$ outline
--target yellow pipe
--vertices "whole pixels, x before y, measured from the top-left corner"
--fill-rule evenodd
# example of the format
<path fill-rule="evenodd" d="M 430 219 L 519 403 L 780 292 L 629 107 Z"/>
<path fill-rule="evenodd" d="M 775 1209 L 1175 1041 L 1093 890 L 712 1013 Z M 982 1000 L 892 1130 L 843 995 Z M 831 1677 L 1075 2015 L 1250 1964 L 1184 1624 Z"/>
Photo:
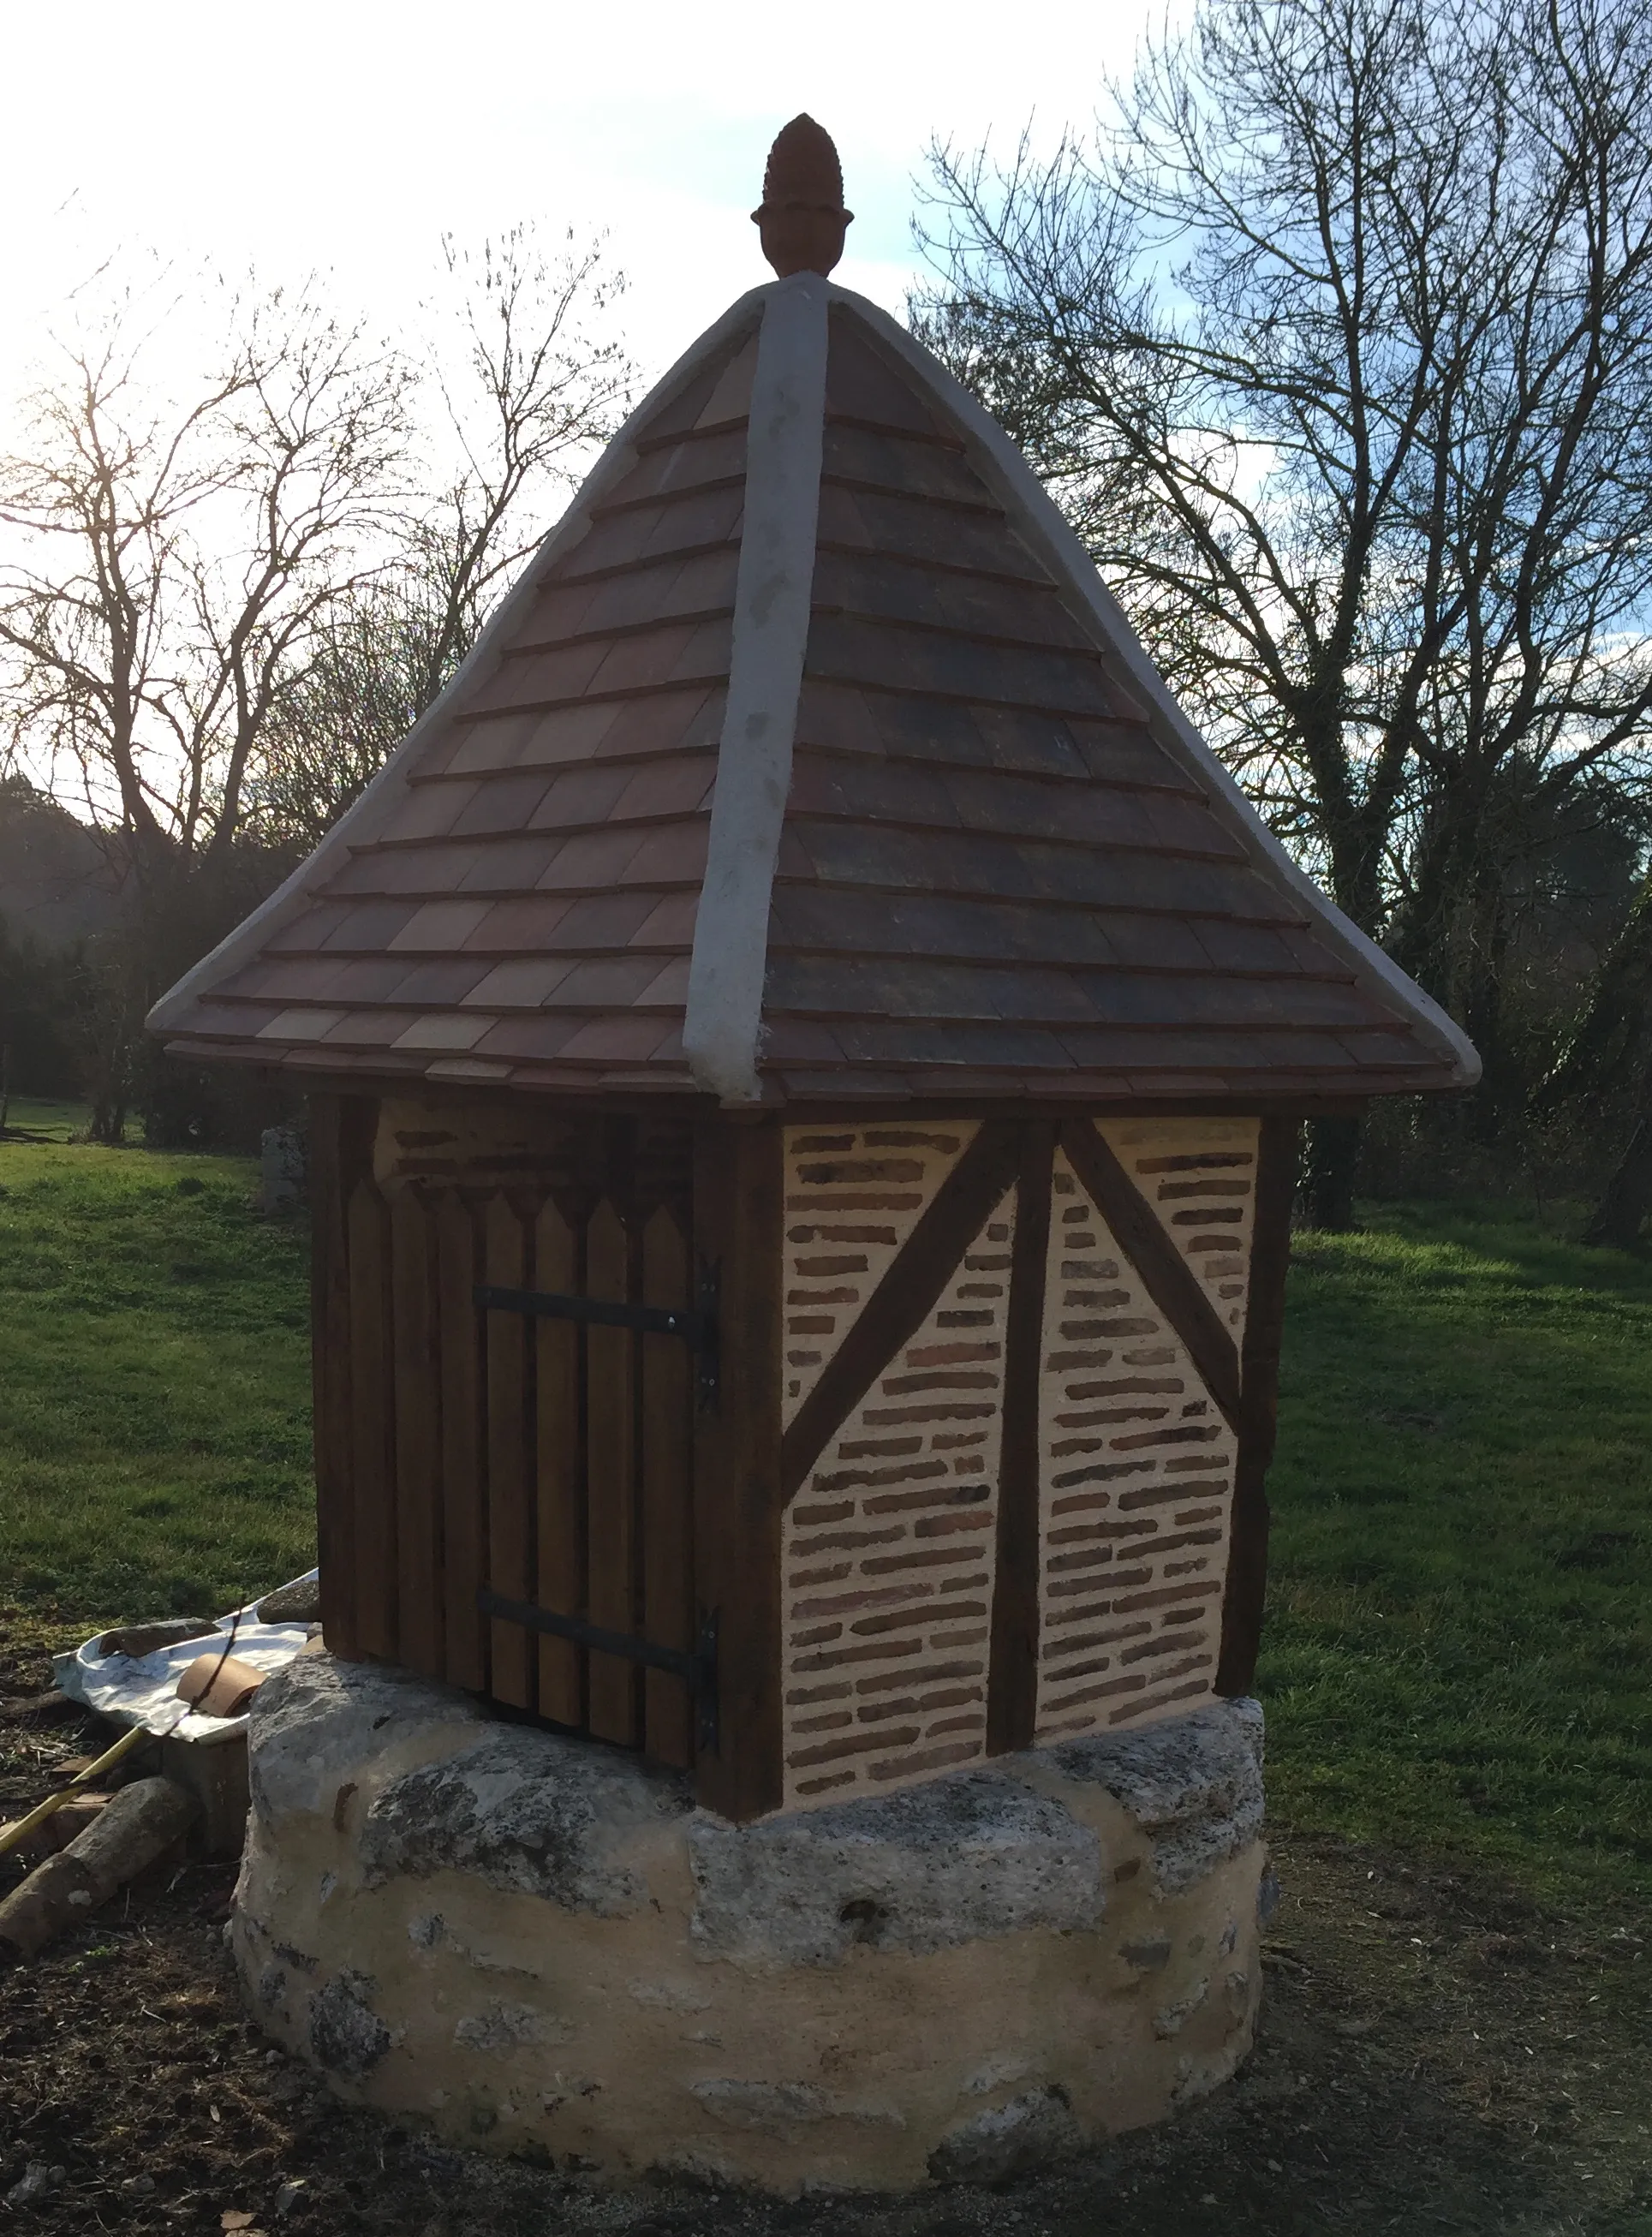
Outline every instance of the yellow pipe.
<path fill-rule="evenodd" d="M 130 1728 L 111 1746 L 58 1792 L 49 1797 L 21 1819 L 0 1830 L 0 1855 L 7 1854 L 18 1846 L 36 1827 L 134 1750 L 142 1741 L 153 1737 L 142 1725 Z"/>

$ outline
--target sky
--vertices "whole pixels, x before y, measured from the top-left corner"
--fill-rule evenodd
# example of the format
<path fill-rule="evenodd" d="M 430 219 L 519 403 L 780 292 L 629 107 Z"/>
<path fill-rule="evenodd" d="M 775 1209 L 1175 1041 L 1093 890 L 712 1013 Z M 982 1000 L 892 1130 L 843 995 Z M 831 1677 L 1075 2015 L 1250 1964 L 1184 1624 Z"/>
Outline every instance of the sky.
<path fill-rule="evenodd" d="M 413 0 L 294 0 L 254 9 L 174 0 L 32 8 L 1 5 L 10 96 L 0 163 L 0 412 L 39 360 L 68 289 L 113 254 L 144 254 L 290 283 L 327 272 L 337 300 L 395 326 L 417 305 L 444 231 L 472 242 L 525 218 L 583 236 L 604 228 L 631 283 L 624 313 L 628 340 L 646 374 L 657 373 L 741 291 L 769 277 L 750 223 L 769 141 L 789 116 L 806 108 L 836 137 L 856 221 L 837 279 L 899 311 L 914 271 L 912 182 L 930 138 L 1010 143 L 1028 123 L 1042 142 L 1089 121 L 1103 74 L 1127 65 L 1151 0 L 1035 0 L 1017 12 L 970 0 L 842 0 L 806 7 L 751 0 L 482 0 L 437 9 Z"/>

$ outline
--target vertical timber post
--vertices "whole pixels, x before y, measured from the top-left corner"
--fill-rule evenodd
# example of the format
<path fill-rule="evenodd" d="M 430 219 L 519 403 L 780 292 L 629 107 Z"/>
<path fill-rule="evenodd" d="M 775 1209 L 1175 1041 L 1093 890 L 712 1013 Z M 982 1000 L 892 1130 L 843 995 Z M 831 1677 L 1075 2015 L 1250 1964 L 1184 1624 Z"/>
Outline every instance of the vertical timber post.
<path fill-rule="evenodd" d="M 356 1538 L 354 1494 L 347 1204 L 358 1184 L 370 1175 L 378 1105 L 372 1098 L 318 1094 L 310 1099 L 309 1192 L 312 1232 L 312 1310 L 314 1466 L 323 1633 L 328 1651 L 348 1660 L 360 1656 L 356 1613 Z"/>
<path fill-rule="evenodd" d="M 699 1802 L 737 1823 L 778 1808 L 783 1799 L 781 1554 L 783 1509 L 780 1475 L 782 1379 L 783 1181 L 782 1130 L 777 1121 L 718 1118 L 696 1126 L 693 1194 L 696 1270 L 714 1264 L 719 1277 L 719 1389 L 717 1405 L 697 1410 L 694 1446 L 694 1529 L 696 1593 L 700 1612 L 717 1619 L 718 1747 L 697 1756 L 696 1785 Z"/>
<path fill-rule="evenodd" d="M 1247 1694 L 1253 1685 L 1264 1613 L 1270 1516 L 1265 1486 L 1276 1439 L 1278 1389 L 1292 1205 L 1297 1181 L 1301 1127 L 1295 1120 L 1265 1116 L 1260 1124 L 1252 1242 L 1241 1366 L 1239 1436 L 1219 1656 L 1213 1690 L 1226 1697 Z"/>
<path fill-rule="evenodd" d="M 999 1481 L 995 1580 L 992 1602 L 986 1746 L 989 1755 L 1021 1750 L 1033 1744 L 1036 1716 L 1040 1646 L 1041 1459 L 1040 1411 L 1045 1290 L 1055 1137 L 1054 1125 L 1039 1120 L 1024 1129 L 1016 1198 L 1007 1332 Z"/>

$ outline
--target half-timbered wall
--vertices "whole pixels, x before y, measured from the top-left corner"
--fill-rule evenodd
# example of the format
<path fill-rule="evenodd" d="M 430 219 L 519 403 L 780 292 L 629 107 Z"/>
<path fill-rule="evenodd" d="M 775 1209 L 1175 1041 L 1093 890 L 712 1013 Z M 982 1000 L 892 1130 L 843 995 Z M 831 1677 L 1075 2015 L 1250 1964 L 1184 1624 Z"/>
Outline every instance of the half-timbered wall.
<path fill-rule="evenodd" d="M 783 1683 L 786 1793 L 791 1805 L 876 1792 L 983 1757 L 1014 1196 L 1008 1194 L 963 1252 L 934 1307 L 834 1435 L 788 1508 L 783 1545 L 786 1627 Z M 789 1423 L 976 1129 L 969 1125 L 790 1130 L 786 1159 L 786 1417 Z"/>
<path fill-rule="evenodd" d="M 811 1127 L 546 1112 L 531 1106 L 348 1099 L 317 1105 L 317 1457 L 326 1632 L 339 1651 L 393 1660 L 696 1772 L 703 1800 L 738 1818 L 879 1792 L 1002 1752 L 1140 1724 L 1247 1684 L 1259 1613 L 1273 1383 L 1292 1168 L 1285 1122 L 1238 1118 L 876 1120 Z M 679 1309 L 693 1303 L 697 1266 L 721 1277 L 720 1401 L 697 1404 L 692 1351 L 676 1336 L 479 1305 L 478 1285 Z M 721 1746 L 697 1753 L 685 1679 L 478 1606 L 479 1589 L 681 1653 L 694 1649 L 703 1616 L 717 1623 Z"/>
<path fill-rule="evenodd" d="M 1040 1417 L 1041 1632 L 1035 1736 L 1040 1744 L 1136 1722 L 1187 1706 L 1211 1693 L 1219 1659 L 1237 1438 L 1177 1334 L 1064 1156 L 1057 1154 L 1046 1277 Z M 1247 1244 L 1246 1218 L 1254 1192 L 1256 1122 L 1170 1122 L 1100 1129 L 1128 1175 L 1147 1199 L 1236 1337 L 1243 1328 Z M 1228 1224 L 1208 1224 L 1207 1194 Z"/>
<path fill-rule="evenodd" d="M 1017 1462 L 1002 1447 L 1017 1191 L 1010 1189 L 962 1253 L 934 1306 L 832 1433 L 788 1507 L 783 1534 L 785 1796 L 790 1807 L 876 1792 L 987 1757 L 1001 1500 L 1034 1501 L 1037 1668 L 1027 1738 L 1041 1744 L 1173 1714 L 1213 1693 L 1218 1671 L 1238 1443 L 1232 1391 L 1207 1382 L 1161 1300 L 1113 1230 L 1061 1150 L 1054 1158 L 1041 1277 L 1026 1291 L 1038 1316 L 1034 1484 L 1007 1481 Z M 786 1131 L 784 1418 L 793 1423 L 892 1268 L 976 1134 L 974 1125 L 882 1125 Z M 1238 1379 L 1253 1222 L 1259 1127 L 1255 1119 L 1175 1118 L 1102 1123 L 1095 1132 L 1140 1211 L 1186 1266 Z"/>

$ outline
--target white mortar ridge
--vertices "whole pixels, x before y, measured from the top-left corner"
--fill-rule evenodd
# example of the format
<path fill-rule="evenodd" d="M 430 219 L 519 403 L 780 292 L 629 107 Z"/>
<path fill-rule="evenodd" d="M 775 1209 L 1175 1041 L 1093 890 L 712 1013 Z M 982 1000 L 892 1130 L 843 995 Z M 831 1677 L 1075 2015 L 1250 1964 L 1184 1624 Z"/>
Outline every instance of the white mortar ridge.
<path fill-rule="evenodd" d="M 762 1094 L 756 1067 L 767 954 L 770 903 L 787 798 L 809 621 L 823 439 L 829 290 L 823 279 L 805 272 L 773 288 L 764 307 L 750 407 L 743 519 L 737 579 L 729 691 L 711 813 L 707 870 L 696 921 L 683 1039 L 695 1084 L 728 1103 L 754 1102 Z"/>

